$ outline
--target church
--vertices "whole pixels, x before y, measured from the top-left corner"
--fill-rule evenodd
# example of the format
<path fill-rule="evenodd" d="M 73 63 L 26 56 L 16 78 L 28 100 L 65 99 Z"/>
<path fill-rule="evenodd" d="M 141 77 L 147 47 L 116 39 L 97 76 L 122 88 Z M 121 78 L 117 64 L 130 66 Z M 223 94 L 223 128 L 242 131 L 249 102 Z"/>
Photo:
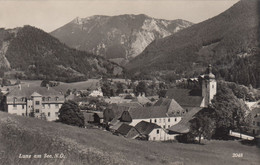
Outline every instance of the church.
<path fill-rule="evenodd" d="M 183 116 L 180 122 L 175 125 L 174 125 L 168 129 L 170 132 L 175 133 L 181 134 L 188 133 L 189 131 L 190 125 L 189 121 L 194 117 L 194 115 L 204 108 L 208 107 L 211 103 L 212 99 L 213 99 L 217 92 L 217 83 L 215 77 L 215 76 L 212 72 L 212 67 L 210 64 L 207 69 L 207 73 L 203 75 L 199 76 L 199 77 L 196 81 L 201 85 L 201 89 L 199 93 L 193 92 L 193 90 L 189 89 L 182 89 L 176 88 L 168 90 L 166 94 L 166 97 L 176 100 L 181 107 L 186 110 L 186 112 Z"/>

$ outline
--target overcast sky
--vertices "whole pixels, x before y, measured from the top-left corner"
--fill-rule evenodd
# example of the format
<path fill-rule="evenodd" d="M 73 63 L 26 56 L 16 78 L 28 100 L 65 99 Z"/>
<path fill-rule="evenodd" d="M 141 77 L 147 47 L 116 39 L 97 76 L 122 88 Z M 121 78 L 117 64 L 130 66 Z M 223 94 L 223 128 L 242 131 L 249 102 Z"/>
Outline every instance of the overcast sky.
<path fill-rule="evenodd" d="M 13 28 L 18 26 L 29 25 L 35 26 L 47 32 L 54 30 L 67 23 L 78 16 L 83 18 L 94 15 L 106 15 L 137 14 L 145 14 L 152 17 L 172 20 L 175 19 L 182 19 L 190 21 L 194 23 L 198 23 L 219 14 L 227 9 L 237 2 L 239 0 L 0 0 L 0 27 Z"/>

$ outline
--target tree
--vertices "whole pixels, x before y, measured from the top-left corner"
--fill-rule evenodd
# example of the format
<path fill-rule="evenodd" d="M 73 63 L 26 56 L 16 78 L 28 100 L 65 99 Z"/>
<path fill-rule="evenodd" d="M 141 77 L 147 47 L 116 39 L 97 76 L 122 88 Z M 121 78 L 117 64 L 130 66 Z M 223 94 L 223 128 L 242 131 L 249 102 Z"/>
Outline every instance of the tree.
<path fill-rule="evenodd" d="M 191 125 L 190 124 L 190 129 L 189 136 L 193 139 L 195 139 L 197 136 L 199 140 L 199 143 L 201 143 L 201 139 L 202 137 L 206 139 L 211 139 L 212 136 L 214 132 L 215 125 L 214 120 L 213 120 L 205 113 L 203 113 L 203 111 L 204 109 L 201 110 L 202 113 L 199 112 L 195 117 L 195 118 L 190 121 Z"/>
<path fill-rule="evenodd" d="M 114 119 L 115 117 L 114 111 L 112 109 L 108 108 L 104 110 L 103 113 L 104 118 L 104 122 L 107 123 Z"/>
<path fill-rule="evenodd" d="M 66 124 L 71 125 L 82 127 L 84 127 L 84 117 L 82 112 L 81 112 L 79 107 L 77 103 L 73 101 L 69 100 L 70 101 L 66 101 L 62 106 L 59 111 L 59 121 Z"/>
<path fill-rule="evenodd" d="M 210 118 L 216 122 L 215 138 L 221 139 L 225 138 L 228 134 L 230 129 L 231 130 L 244 131 L 244 127 L 245 129 L 247 125 L 246 115 L 246 111 L 248 111 L 248 108 L 243 101 L 237 98 L 234 94 L 231 89 L 227 87 L 224 83 L 219 83 L 218 89 L 216 97 L 212 100 L 212 105 L 211 107 L 213 111 Z"/>
<path fill-rule="evenodd" d="M 137 95 L 141 93 L 142 95 L 142 93 L 146 94 L 147 88 L 145 82 L 141 81 L 141 83 L 140 81 L 136 87 L 136 91 L 135 89 Z"/>

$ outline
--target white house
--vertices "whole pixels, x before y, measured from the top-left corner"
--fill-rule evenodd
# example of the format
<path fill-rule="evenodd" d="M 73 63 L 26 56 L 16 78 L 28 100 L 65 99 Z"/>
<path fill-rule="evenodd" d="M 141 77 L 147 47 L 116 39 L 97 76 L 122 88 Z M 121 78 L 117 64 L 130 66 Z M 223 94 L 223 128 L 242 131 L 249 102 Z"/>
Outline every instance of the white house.
<path fill-rule="evenodd" d="M 59 110 L 64 102 L 64 96 L 57 91 L 49 87 L 29 86 L 31 87 L 18 85 L 18 87 L 17 88 L 13 88 L 6 96 L 5 94 L 5 111 L 12 114 L 15 114 L 23 116 L 31 116 L 34 114 L 35 117 L 40 118 L 46 118 L 46 120 L 51 121 L 58 119 L 58 114 Z"/>
<path fill-rule="evenodd" d="M 164 129 L 156 124 L 143 121 L 140 121 L 135 127 L 139 133 L 140 134 L 139 137 L 143 139 L 145 139 L 151 141 L 159 141 L 174 140 L 177 135 L 174 135 L 168 134 L 167 130 Z"/>
<path fill-rule="evenodd" d="M 130 122 L 129 126 L 130 125 L 134 126 L 138 123 L 142 121 L 146 121 L 147 122 L 156 124 L 164 129 L 166 129 L 176 124 L 181 120 L 182 116 L 185 112 L 184 110 L 175 100 L 171 99 L 161 99 L 159 103 L 154 106 L 146 107 L 141 107 L 129 108 L 129 110 L 122 113 L 120 120 L 123 122 Z"/>

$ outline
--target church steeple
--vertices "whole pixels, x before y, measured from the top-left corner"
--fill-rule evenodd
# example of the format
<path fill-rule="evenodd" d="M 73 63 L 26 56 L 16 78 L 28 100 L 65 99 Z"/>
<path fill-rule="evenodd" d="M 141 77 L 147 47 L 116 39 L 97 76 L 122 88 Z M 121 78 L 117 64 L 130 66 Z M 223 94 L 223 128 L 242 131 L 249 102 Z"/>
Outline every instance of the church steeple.
<path fill-rule="evenodd" d="M 205 107 L 207 107 L 210 103 L 211 105 L 211 101 L 216 94 L 217 82 L 216 84 L 215 76 L 212 72 L 212 67 L 210 63 L 208 66 L 207 72 L 204 76 L 204 78 L 202 82 L 202 96 L 204 99 Z"/>

